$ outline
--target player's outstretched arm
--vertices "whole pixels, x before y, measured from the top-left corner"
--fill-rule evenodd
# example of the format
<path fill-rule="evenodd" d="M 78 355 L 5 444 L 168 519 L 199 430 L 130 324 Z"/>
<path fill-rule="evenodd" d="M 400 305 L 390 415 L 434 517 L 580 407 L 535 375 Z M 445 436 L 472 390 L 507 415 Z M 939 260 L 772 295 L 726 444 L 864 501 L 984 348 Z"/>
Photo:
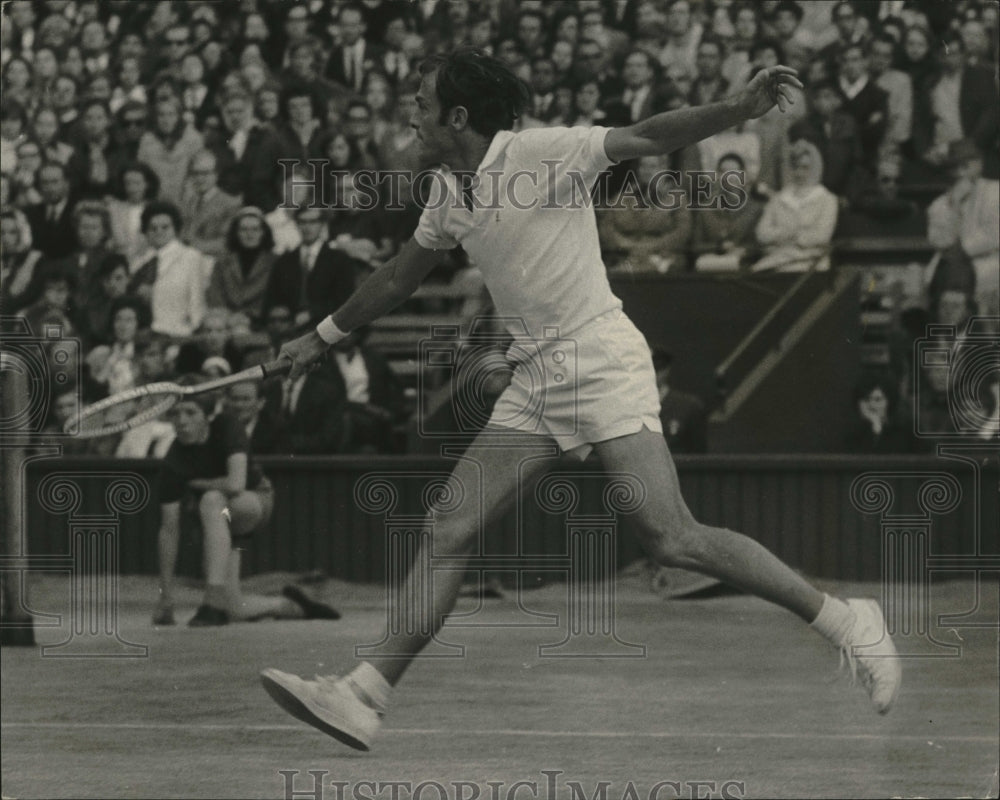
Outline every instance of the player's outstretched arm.
<path fill-rule="evenodd" d="M 605 148 L 608 158 L 617 162 L 645 156 L 669 153 L 721 132 L 746 120 L 761 116 L 777 104 L 783 113 L 793 102 L 791 87 L 803 88 L 796 71 L 790 67 L 776 66 L 759 72 L 742 91 L 717 103 L 657 114 L 627 127 L 611 129 L 605 139 Z"/>
<path fill-rule="evenodd" d="M 323 354 L 341 332 L 346 333 L 369 324 L 397 307 L 413 294 L 426 276 L 441 260 L 440 253 L 422 247 L 411 237 L 401 248 L 399 253 L 366 279 L 335 313 L 323 321 L 317 330 L 323 332 L 325 339 L 315 330 L 282 346 L 279 357 L 292 361 L 291 380 L 296 379 L 309 365 Z"/>

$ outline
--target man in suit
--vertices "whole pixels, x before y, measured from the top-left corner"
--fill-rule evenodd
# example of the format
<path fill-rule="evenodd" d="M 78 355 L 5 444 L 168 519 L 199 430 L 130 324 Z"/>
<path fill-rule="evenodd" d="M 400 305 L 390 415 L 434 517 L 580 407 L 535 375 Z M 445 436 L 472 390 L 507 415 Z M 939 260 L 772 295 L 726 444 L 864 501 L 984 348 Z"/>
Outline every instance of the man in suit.
<path fill-rule="evenodd" d="M 25 213 L 31 229 L 32 239 L 36 247 L 48 258 L 65 258 L 75 250 L 75 233 L 72 220 L 72 205 L 66 167 L 57 162 L 49 161 L 39 168 L 37 178 L 38 190 L 42 197 L 41 203 L 27 207 Z"/>
<path fill-rule="evenodd" d="M 337 386 L 333 368 L 325 359 L 318 367 L 302 374 L 294 381 L 287 380 L 283 383 L 279 423 L 281 431 L 276 452 L 300 455 L 334 454 L 342 452 L 345 440 L 346 396 Z"/>
<path fill-rule="evenodd" d="M 660 418 L 669 449 L 674 453 L 706 453 L 706 431 L 707 419 L 704 405 L 700 399 L 693 395 L 678 391 L 669 385 L 669 376 L 673 358 L 671 353 L 661 348 L 653 348 L 653 361 L 661 403 Z"/>
<path fill-rule="evenodd" d="M 383 53 L 381 48 L 366 41 L 364 37 L 366 26 L 364 11 L 359 5 L 352 3 L 342 7 L 338 18 L 342 43 L 332 49 L 327 65 L 326 77 L 359 94 L 363 87 L 366 74 L 379 64 Z"/>
<path fill-rule="evenodd" d="M 846 45 L 841 51 L 838 60 L 839 65 L 838 80 L 840 89 L 845 99 L 844 110 L 853 116 L 857 125 L 864 159 L 869 168 L 874 169 L 879 159 L 879 150 L 883 141 L 888 122 L 888 96 L 870 77 L 866 50 L 861 43 Z"/>
<path fill-rule="evenodd" d="M 555 99 L 556 69 L 552 61 L 546 56 L 541 56 L 534 59 L 531 66 L 531 83 L 532 95 L 527 116 L 544 123 L 548 123 L 555 117 L 557 110 Z"/>
<path fill-rule="evenodd" d="M 809 107 L 807 116 L 793 124 L 789 131 L 788 139 L 791 143 L 804 138 L 819 149 L 823 159 L 823 185 L 836 195 L 845 196 L 853 193 L 863 174 L 863 157 L 860 139 L 854 118 L 842 110 L 843 96 L 833 81 L 821 80 L 810 85 L 807 96 Z"/>
<path fill-rule="evenodd" d="M 996 100 L 996 88 L 992 71 L 981 65 L 967 65 L 963 39 L 956 32 L 943 36 L 939 58 L 941 74 L 920 105 L 919 120 L 916 111 L 913 129 L 914 150 L 928 162 L 946 171 L 949 164 L 949 146 L 953 143 L 965 139 L 971 140 L 984 156 L 984 176 L 993 179 L 1000 177 L 1000 163 L 998 159 L 1000 123 Z"/>
<path fill-rule="evenodd" d="M 356 330 L 332 347 L 330 355 L 332 383 L 336 391 L 336 402 L 344 407 L 344 440 L 341 452 L 352 453 L 390 453 L 396 450 L 393 433 L 393 425 L 401 421 L 405 412 L 404 394 L 399 381 L 389 365 L 379 353 L 364 346 L 364 330 Z"/>
<path fill-rule="evenodd" d="M 218 258 L 226 251 L 225 240 L 232 217 L 241 206 L 240 199 L 221 190 L 218 185 L 217 158 L 210 150 L 204 150 L 194 156 L 189 167 L 188 180 L 183 190 L 181 208 L 184 222 L 183 229 L 186 242 L 209 257 Z"/>
<path fill-rule="evenodd" d="M 355 261 L 341 251 L 331 248 L 324 236 L 325 220 L 321 209 L 299 206 L 293 212 L 302 243 L 296 248 L 281 255 L 274 264 L 264 298 L 264 317 L 268 318 L 273 308 L 284 308 L 294 315 L 295 325 L 316 324 L 328 313 L 329 308 L 338 307 L 353 293 L 355 286 Z"/>
<path fill-rule="evenodd" d="M 625 88 L 621 96 L 620 103 L 609 105 L 608 114 L 615 120 L 614 124 L 629 125 L 660 111 L 660 95 L 655 84 L 656 74 L 656 65 L 653 58 L 646 50 L 634 49 L 625 57 L 622 72 Z"/>
<path fill-rule="evenodd" d="M 729 93 L 729 83 L 722 74 L 722 66 L 725 54 L 724 45 L 720 39 L 709 36 L 704 36 L 698 46 L 696 52 L 696 77 L 692 85 L 689 101 L 692 106 L 706 105 L 719 101 Z"/>

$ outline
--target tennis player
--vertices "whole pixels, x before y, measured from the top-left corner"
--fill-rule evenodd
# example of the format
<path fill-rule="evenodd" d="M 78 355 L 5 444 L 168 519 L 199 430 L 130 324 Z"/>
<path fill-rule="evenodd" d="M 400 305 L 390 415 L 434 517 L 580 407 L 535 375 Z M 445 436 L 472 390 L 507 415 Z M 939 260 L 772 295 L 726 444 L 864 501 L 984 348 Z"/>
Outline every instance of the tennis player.
<path fill-rule="evenodd" d="M 573 198 L 573 186 L 590 187 L 599 173 L 620 161 L 674 151 L 761 115 L 777 104 L 783 112 L 801 85 L 794 70 L 780 66 L 761 71 L 739 94 L 714 104 L 661 113 L 624 128 L 582 127 L 510 131 L 528 98 L 526 88 L 503 63 L 469 48 L 425 61 L 413 124 L 427 163 L 441 165 L 438 197 L 432 194 L 412 239 L 314 331 L 283 346 L 280 357 L 292 360 L 292 379 L 348 332 L 368 324 L 408 299 L 441 256 L 435 252 L 461 245 L 480 270 L 500 317 L 515 318 L 534 339 L 534 363 L 516 362 L 511 383 L 497 401 L 489 424 L 455 467 L 451 480 L 479 495 L 457 509 L 433 513 L 434 555 L 469 553 L 480 529 L 514 505 L 517 491 L 546 468 L 541 460 L 522 462 L 515 448 L 488 446 L 505 429 L 583 457 L 593 448 L 608 471 L 635 475 L 647 489 L 647 502 L 631 517 L 646 550 L 659 564 L 701 572 L 789 609 L 845 653 L 881 714 L 890 711 L 901 681 L 900 663 L 877 602 L 857 599 L 841 600 L 820 592 L 754 540 L 734 532 L 701 524 L 693 518 L 680 494 L 678 476 L 660 428 L 658 394 L 649 347 L 610 288 L 600 253 L 593 206 Z M 414 619 L 423 613 L 407 608 L 414 632 L 390 633 L 392 651 L 411 656 L 361 663 L 348 675 L 307 680 L 269 668 L 260 675 L 269 694 L 288 712 L 356 749 L 369 749 L 388 705 L 390 691 L 453 606 L 463 578 L 462 570 L 439 571 L 431 581 L 426 569 L 414 569 L 400 597 L 418 597 L 430 583 L 434 606 L 431 620 Z M 576 364 L 560 362 L 549 335 L 557 328 L 559 340 L 576 343 Z M 545 393 L 538 416 L 521 413 L 540 398 Z M 480 179 L 462 186 L 461 172 L 473 173 Z M 523 336 L 514 324 L 510 334 Z"/>

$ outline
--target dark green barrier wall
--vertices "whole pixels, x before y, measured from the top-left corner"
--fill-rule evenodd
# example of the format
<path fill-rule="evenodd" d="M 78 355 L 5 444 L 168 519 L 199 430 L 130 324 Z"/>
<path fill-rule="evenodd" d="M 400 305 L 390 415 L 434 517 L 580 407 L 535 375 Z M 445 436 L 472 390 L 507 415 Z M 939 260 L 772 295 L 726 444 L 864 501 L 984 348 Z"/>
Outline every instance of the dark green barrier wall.
<path fill-rule="evenodd" d="M 921 514 L 920 504 L 942 507 L 927 479 L 942 472 L 954 482 L 936 495 L 961 492 L 954 509 L 930 515 L 931 555 L 975 555 L 978 517 L 980 554 L 999 554 L 996 463 L 982 467 L 978 479 L 973 462 L 922 457 L 892 458 L 758 456 L 754 457 L 692 456 L 677 458 L 684 496 L 698 520 L 743 531 L 765 545 L 791 564 L 817 577 L 877 581 L 883 568 L 879 513 L 864 514 L 855 507 L 861 501 L 877 508 L 881 494 L 877 484 L 852 502 L 851 486 L 862 473 L 891 473 L 885 482 L 894 498 L 889 511 L 896 514 Z M 431 477 L 447 475 L 449 460 L 406 458 L 282 458 L 261 460 L 276 487 L 276 508 L 270 527 L 256 536 L 245 557 L 248 572 L 321 570 L 332 576 L 358 581 L 381 581 L 385 567 L 385 514 L 365 512 L 355 494 L 360 479 L 379 473 L 399 496 L 395 514 L 420 514 L 422 493 Z M 157 510 L 154 461 L 102 461 L 64 458 L 38 461 L 29 466 L 27 503 L 30 545 L 34 554 L 67 554 L 70 517 L 44 510 L 38 495 L 43 479 L 59 472 L 80 488 L 81 503 L 75 515 L 104 515 L 109 475 L 131 473 L 150 483 L 150 499 L 141 511 L 120 517 L 120 564 L 123 573 L 156 573 Z M 492 554 L 517 552 L 517 529 L 524 531 L 520 553 L 558 555 L 566 554 L 566 516 L 542 511 L 531 494 L 518 513 L 512 513 L 486 535 L 486 551 Z M 581 491 L 579 514 L 600 514 L 604 477 L 592 464 L 561 463 L 557 465 Z M 618 541 L 618 564 L 625 565 L 641 554 L 625 523 Z M 201 549 L 196 539 L 182 547 L 181 572 L 197 575 Z M 370 492 L 366 502 L 377 503 L 382 495 Z"/>

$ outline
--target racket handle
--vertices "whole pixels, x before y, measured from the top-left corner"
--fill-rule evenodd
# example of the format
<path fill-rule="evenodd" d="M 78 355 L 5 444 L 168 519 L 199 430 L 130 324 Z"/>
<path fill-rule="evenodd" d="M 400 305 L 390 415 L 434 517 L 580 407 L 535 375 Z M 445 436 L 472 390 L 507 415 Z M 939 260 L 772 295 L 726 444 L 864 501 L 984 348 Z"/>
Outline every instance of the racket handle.
<path fill-rule="evenodd" d="M 273 376 L 284 375 L 291 369 L 292 363 L 288 358 L 280 358 L 260 365 L 265 378 L 269 378 Z"/>

